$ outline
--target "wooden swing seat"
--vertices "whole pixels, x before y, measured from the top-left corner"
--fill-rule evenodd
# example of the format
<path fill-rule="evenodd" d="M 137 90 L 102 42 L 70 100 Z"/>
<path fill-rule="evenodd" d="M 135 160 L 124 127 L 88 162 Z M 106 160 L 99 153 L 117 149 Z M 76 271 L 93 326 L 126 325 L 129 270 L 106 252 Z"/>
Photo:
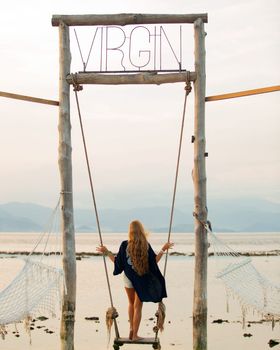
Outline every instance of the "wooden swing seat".
<path fill-rule="evenodd" d="M 128 338 L 123 338 L 119 337 L 121 338 L 115 338 L 114 343 L 114 349 L 118 350 L 117 349 L 124 344 L 137 344 L 152 345 L 154 349 L 156 349 L 160 350 L 160 348 L 161 348 L 159 339 L 154 337 L 144 338 L 137 340 L 132 340 Z"/>

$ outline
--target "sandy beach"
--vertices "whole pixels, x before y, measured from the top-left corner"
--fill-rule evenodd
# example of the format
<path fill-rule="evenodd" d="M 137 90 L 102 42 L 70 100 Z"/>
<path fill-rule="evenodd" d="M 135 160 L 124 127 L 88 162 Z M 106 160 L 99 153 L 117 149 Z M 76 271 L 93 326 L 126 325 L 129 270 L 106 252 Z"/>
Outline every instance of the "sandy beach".
<path fill-rule="evenodd" d="M 224 349 L 261 350 L 270 349 L 268 343 L 270 339 L 280 339 L 280 326 L 277 322 L 273 331 L 270 322 L 261 322 L 261 315 L 247 314 L 246 329 L 242 329 L 242 316 L 238 301 L 231 299 L 229 313 L 226 312 L 226 298 L 224 286 L 215 276 L 217 266 L 214 258 L 210 256 L 209 261 L 208 288 L 208 346 L 209 350 Z M 86 256 L 77 261 L 77 308 L 75 330 L 75 348 L 79 350 L 106 349 L 108 340 L 105 322 L 105 313 L 110 304 L 106 283 L 102 257 Z M 164 350 L 179 349 L 192 349 L 192 307 L 193 285 L 193 271 L 194 257 L 186 255 L 178 256 L 169 256 L 167 271 L 167 285 L 168 297 L 165 301 L 167 312 L 165 330 L 160 336 L 160 342 Z M 23 324 L 7 326 L 8 333 L 5 340 L 0 339 L 0 349 L 6 350 L 29 349 L 44 350 L 59 349 L 60 343 L 59 335 L 60 319 L 60 311 L 58 317 L 35 321 L 31 333 L 32 344 L 29 343 L 29 337 L 23 328 Z M 250 252 L 255 252 L 275 250 L 280 248 L 280 233 L 268 233 L 264 235 L 258 234 L 226 234 L 227 243 L 240 250 Z M 112 277 L 112 264 L 108 263 L 109 271 L 115 305 L 119 313 L 118 324 L 121 336 L 127 336 L 128 329 L 127 304 L 123 286 L 122 276 Z M 34 244 L 35 234 L 16 234 L 4 233 L 0 234 L 1 252 L 29 250 Z M 4 288 L 13 279 L 24 263 L 19 255 L 2 254 L 0 268 L 0 289 Z M 279 256 L 263 256 L 252 256 L 254 265 L 262 274 L 275 283 L 280 283 Z M 140 336 L 153 337 L 154 316 L 156 309 L 156 305 L 152 303 L 145 303 L 143 311 L 143 317 L 140 330 Z M 93 252 L 98 242 L 96 235 L 88 234 L 77 234 L 77 252 Z M 193 236 L 189 234 L 175 234 L 172 239 L 176 245 L 174 250 L 185 254 L 193 250 Z M 119 242 L 126 238 L 125 233 L 105 236 L 106 245 L 116 252 Z M 150 236 L 151 245 L 157 250 L 165 239 L 164 234 Z M 146 345 L 124 345 L 122 349 L 136 349 L 153 348 Z M 85 319 L 90 317 L 99 317 L 98 321 Z M 219 319 L 226 321 L 221 323 L 212 322 Z M 112 348 L 113 330 L 109 347 Z M 164 260 L 159 263 L 162 269 Z M 273 348 L 280 349 L 280 344 Z"/>

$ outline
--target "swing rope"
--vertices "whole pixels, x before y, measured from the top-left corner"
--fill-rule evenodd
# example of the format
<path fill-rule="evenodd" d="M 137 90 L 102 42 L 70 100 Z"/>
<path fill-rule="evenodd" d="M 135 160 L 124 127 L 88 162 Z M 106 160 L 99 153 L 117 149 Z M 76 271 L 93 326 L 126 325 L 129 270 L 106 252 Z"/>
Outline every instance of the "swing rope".
<path fill-rule="evenodd" d="M 170 216 L 168 235 L 168 244 L 170 241 L 172 228 L 174 212 L 176 195 L 177 191 L 177 184 L 179 172 L 180 162 L 181 153 L 183 137 L 184 128 L 186 111 L 187 99 L 188 96 L 192 89 L 190 80 L 188 79 L 186 83 L 185 90 L 184 106 L 183 107 L 182 118 L 180 134 L 179 144 L 178 149 L 177 160 L 175 176 L 173 192 L 171 209 Z M 164 278 L 166 274 L 168 255 L 168 249 L 167 252 L 165 256 L 164 273 L 163 272 Z"/>
<path fill-rule="evenodd" d="M 72 74 L 72 79 L 74 90 L 78 114 L 83 143 L 84 150 L 86 161 L 88 174 L 90 185 L 91 192 L 95 215 L 99 237 L 100 245 L 103 245 L 103 242 L 97 206 L 92 177 L 88 154 L 87 147 L 83 125 L 82 117 L 80 107 L 78 95 L 78 91 L 82 91 L 82 86 L 76 83 L 75 75 Z M 106 259 L 105 255 L 103 253 L 103 260 L 106 278 L 111 308 L 112 310 L 116 309 L 114 307 L 113 299 L 107 266 Z M 115 330 L 118 337 L 119 337 L 119 333 L 117 325 L 115 318 L 118 316 L 117 312 L 113 313 L 112 311 L 112 317 L 114 321 Z"/>
<path fill-rule="evenodd" d="M 170 241 L 174 214 L 175 202 L 177 190 L 177 186 L 179 171 L 182 145 L 186 111 L 187 101 L 188 96 L 192 89 L 190 80 L 188 79 L 185 86 L 185 95 L 183 108 L 181 125 L 179 143 L 177 157 L 176 169 L 175 176 L 173 191 L 169 225 L 168 236 L 168 244 Z M 155 336 L 155 340 L 157 340 L 159 330 L 163 331 L 163 327 L 165 318 L 165 305 L 161 302 L 159 302 L 157 312 L 156 311 L 157 323 L 154 328 Z M 165 278 L 166 275 L 168 256 L 168 249 L 165 256 L 164 269 L 163 274 Z"/>

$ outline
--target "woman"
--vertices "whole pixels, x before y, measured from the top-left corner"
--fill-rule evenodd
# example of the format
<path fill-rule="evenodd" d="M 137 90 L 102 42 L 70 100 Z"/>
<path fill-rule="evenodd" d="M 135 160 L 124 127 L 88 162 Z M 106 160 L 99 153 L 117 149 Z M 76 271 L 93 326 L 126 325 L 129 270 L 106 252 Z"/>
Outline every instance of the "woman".
<path fill-rule="evenodd" d="M 141 320 L 143 302 L 160 302 L 163 298 L 167 297 L 166 291 L 165 280 L 161 273 L 157 264 L 160 260 L 166 250 L 172 248 L 174 244 L 170 242 L 165 243 L 160 252 L 156 255 L 147 240 L 147 235 L 141 222 L 136 220 L 130 223 L 129 227 L 128 240 L 122 242 L 120 246 L 119 251 L 116 257 L 108 250 L 106 246 L 97 247 L 97 251 L 109 257 L 114 264 L 114 270 L 113 274 L 117 275 L 124 272 L 124 284 L 128 299 L 128 311 L 130 327 L 129 339 L 134 340 L 139 340 L 138 332 Z"/>

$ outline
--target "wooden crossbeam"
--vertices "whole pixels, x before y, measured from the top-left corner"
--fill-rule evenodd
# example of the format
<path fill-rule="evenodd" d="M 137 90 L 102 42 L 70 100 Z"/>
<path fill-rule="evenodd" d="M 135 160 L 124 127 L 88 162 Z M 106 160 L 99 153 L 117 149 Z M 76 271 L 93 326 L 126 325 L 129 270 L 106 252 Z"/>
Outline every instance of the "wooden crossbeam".
<path fill-rule="evenodd" d="M 205 101 L 208 102 L 222 100 L 228 99 L 241 97 L 254 95 L 272 92 L 280 91 L 280 85 L 275 85 L 277 86 L 273 86 L 260 88 L 249 90 L 245 90 L 243 91 L 230 93 L 218 95 L 209 96 L 205 98 Z"/>
<path fill-rule="evenodd" d="M 21 100 L 36 103 L 45 104 L 50 105 L 59 106 L 59 101 L 45 99 L 29 96 L 17 94 L 0 91 L 0 96 L 3 97 L 8 98 Z"/>
<path fill-rule="evenodd" d="M 199 18 L 201 18 L 203 22 L 208 22 L 208 17 L 207 13 L 197 14 L 134 14 L 136 13 L 128 14 L 98 14 L 76 15 L 52 15 L 52 26 L 59 26 L 59 23 L 62 22 L 69 26 L 81 26 L 104 25 L 117 25 L 122 26 L 126 25 L 153 24 L 176 23 L 193 23 Z"/>
<path fill-rule="evenodd" d="M 66 79 L 69 84 L 73 84 L 74 82 L 78 84 L 103 84 L 107 85 L 134 84 L 154 84 L 159 85 L 167 83 L 186 82 L 189 80 L 193 82 L 196 78 L 196 72 L 183 72 L 162 74 L 158 74 L 153 72 L 149 72 L 133 74 L 116 74 L 118 75 L 108 74 L 93 73 L 87 72 L 89 73 L 77 73 L 73 75 L 69 74 Z"/>
<path fill-rule="evenodd" d="M 158 75 L 153 77 L 146 74 L 146 77 L 138 75 L 136 79 L 135 76 L 115 76 L 103 75 L 91 73 L 85 74 L 78 74 L 77 83 L 82 84 L 159 84 L 173 82 L 185 81 L 186 77 L 186 73 L 176 74 L 171 74 L 163 76 Z M 267 87 L 242 91 L 224 94 L 209 96 L 205 98 L 205 102 L 209 102 L 249 96 L 273 92 L 280 91 L 280 85 L 273 86 Z M 31 96 L 23 95 L 0 91 L 0 96 L 2 97 L 21 100 L 36 103 L 51 105 L 55 106 L 59 106 L 59 101 L 40 98 L 35 97 Z M 190 80 L 195 80 L 195 72 L 190 72 Z M 72 83 L 72 79 L 70 75 L 68 75 L 67 78 L 68 83 Z"/>

